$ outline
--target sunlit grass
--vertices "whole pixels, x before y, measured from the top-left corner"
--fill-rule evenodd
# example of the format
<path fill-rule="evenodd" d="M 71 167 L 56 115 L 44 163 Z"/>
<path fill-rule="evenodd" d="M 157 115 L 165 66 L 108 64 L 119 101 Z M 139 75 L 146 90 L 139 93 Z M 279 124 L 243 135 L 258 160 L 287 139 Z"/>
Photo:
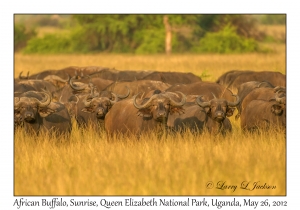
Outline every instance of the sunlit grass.
<path fill-rule="evenodd" d="M 285 134 L 273 132 L 248 136 L 237 133 L 230 134 L 225 138 L 221 136 L 213 137 L 206 133 L 202 135 L 193 135 L 188 132 L 182 135 L 170 135 L 163 139 L 156 139 L 155 134 L 145 136 L 138 139 L 131 137 L 123 139 L 115 139 L 108 141 L 105 134 L 89 130 L 82 134 L 80 130 L 74 130 L 68 142 L 53 138 L 46 138 L 41 136 L 34 138 L 25 138 L 22 131 L 17 132 L 15 139 L 15 195 L 285 195 Z M 239 188 L 243 181 L 254 182 L 259 181 L 263 184 L 276 185 L 276 190 L 243 190 Z M 219 181 L 226 181 L 226 185 L 237 185 L 238 187 L 233 193 L 232 190 L 206 189 L 206 183 L 210 181 L 214 182 L 216 188 Z"/>

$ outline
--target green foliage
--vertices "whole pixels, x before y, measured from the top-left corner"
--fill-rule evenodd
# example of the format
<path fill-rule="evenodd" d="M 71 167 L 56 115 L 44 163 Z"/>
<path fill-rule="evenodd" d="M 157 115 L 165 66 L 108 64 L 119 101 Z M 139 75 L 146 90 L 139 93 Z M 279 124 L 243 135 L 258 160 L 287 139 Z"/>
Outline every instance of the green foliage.
<path fill-rule="evenodd" d="M 286 23 L 286 15 L 284 14 L 269 14 L 265 15 L 261 15 L 260 20 L 260 21 L 262 24 L 271 25 L 285 25 Z"/>
<path fill-rule="evenodd" d="M 221 53 L 236 53 L 251 52 L 255 52 L 259 51 L 258 43 L 253 39 L 249 39 L 239 36 L 236 31 L 235 27 L 234 27 L 230 25 L 226 25 L 221 31 L 217 32 L 209 32 L 201 39 L 200 40 L 198 45 L 194 47 L 194 51 L 198 52 Z"/>
<path fill-rule="evenodd" d="M 255 33 L 258 22 L 254 15 L 230 14 L 210 14 L 208 15 L 202 15 L 200 19 L 199 17 L 197 24 L 198 23 L 201 28 L 206 32 L 217 32 L 223 29 L 226 25 L 231 25 L 236 28 L 236 33 L 241 36 L 249 38 L 249 37 L 256 38 L 256 33 Z M 203 34 L 201 35 L 205 35 L 205 33 Z"/>
<path fill-rule="evenodd" d="M 70 22 L 61 22 L 66 19 L 60 15 L 56 16 L 52 15 L 37 16 L 39 23 L 49 24 L 53 21 L 58 21 L 61 26 L 70 27 L 70 33 L 62 35 L 48 35 L 42 38 L 34 38 L 29 42 L 24 52 L 29 53 L 87 53 L 100 52 L 129 53 L 146 54 L 161 53 L 165 53 L 165 35 L 164 14 L 153 15 L 133 14 L 119 14 L 115 15 L 107 14 L 89 14 L 85 15 L 69 15 Z M 258 45 L 254 40 L 264 40 L 264 37 L 255 30 L 257 19 L 252 15 L 227 15 L 221 14 L 216 15 L 212 14 L 206 15 L 189 15 L 167 14 L 172 30 L 172 53 L 198 52 L 217 52 L 221 53 L 242 52 L 249 52 L 258 51 Z M 47 23 L 47 18 L 53 19 Z"/>
<path fill-rule="evenodd" d="M 149 30 L 138 31 L 140 32 L 136 33 L 137 40 L 138 40 L 140 44 L 135 51 L 135 53 L 140 54 L 144 54 L 163 53 L 165 50 L 165 31 L 162 29 L 158 30 L 152 29 L 147 29 Z"/>
<path fill-rule="evenodd" d="M 22 52 L 27 53 L 39 53 L 43 54 L 48 53 L 69 53 L 73 52 L 71 41 L 69 38 L 61 35 L 51 34 L 47 34 L 49 35 L 46 35 L 42 38 L 34 38 L 29 41 L 27 45 Z"/>
<path fill-rule="evenodd" d="M 24 25 L 16 24 L 14 26 L 14 49 L 15 51 L 19 51 L 21 49 L 26 46 L 28 40 L 36 36 L 36 33 L 34 29 L 26 30 L 25 26 Z"/>
<path fill-rule="evenodd" d="M 204 79 L 205 78 L 211 77 L 211 76 L 208 72 L 208 70 L 204 70 L 201 74 L 200 78 Z"/>

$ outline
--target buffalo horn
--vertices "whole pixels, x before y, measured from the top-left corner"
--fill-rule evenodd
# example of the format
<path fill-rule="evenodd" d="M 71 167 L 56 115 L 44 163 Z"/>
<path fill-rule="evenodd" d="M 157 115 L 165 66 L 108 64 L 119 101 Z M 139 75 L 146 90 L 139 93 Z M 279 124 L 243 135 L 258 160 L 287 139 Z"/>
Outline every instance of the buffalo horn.
<path fill-rule="evenodd" d="M 276 92 L 275 96 L 276 102 L 277 102 L 281 104 L 285 104 L 285 100 L 283 99 L 286 97 L 279 97 L 279 92 Z"/>
<path fill-rule="evenodd" d="M 89 107 L 92 100 L 93 99 L 89 96 L 91 95 L 86 95 L 84 99 L 83 98 L 83 102 L 85 107 Z M 89 100 L 88 101 L 88 99 L 89 99 Z"/>
<path fill-rule="evenodd" d="M 113 106 L 118 100 L 118 95 L 114 93 L 110 93 L 114 96 L 114 100 L 110 100 L 110 102 Z"/>
<path fill-rule="evenodd" d="M 123 99 L 129 96 L 130 92 L 130 89 L 126 86 L 125 86 L 127 88 L 127 92 L 126 95 L 118 95 L 117 93 L 118 98 Z"/>
<path fill-rule="evenodd" d="M 257 88 L 260 88 L 261 85 L 265 83 L 265 84 L 269 85 L 271 84 L 265 81 L 260 82 L 257 86 Z"/>
<path fill-rule="evenodd" d="M 86 87 L 86 85 L 84 84 L 80 86 L 76 87 L 77 86 L 74 86 L 73 82 L 73 78 L 74 80 L 76 76 L 72 77 L 69 81 L 69 83 L 72 89 L 79 91 L 84 90 Z"/>
<path fill-rule="evenodd" d="M 177 91 L 175 92 L 179 93 L 182 97 L 182 98 L 181 102 L 176 102 L 172 99 L 169 97 L 168 97 L 170 101 L 170 105 L 175 106 L 183 106 L 186 102 L 186 95 L 181 92 Z"/>
<path fill-rule="evenodd" d="M 98 97 L 99 96 L 99 92 L 95 90 L 97 90 L 97 87 L 93 86 L 89 88 L 91 88 L 91 94 L 92 98 Z"/>
<path fill-rule="evenodd" d="M 134 106 L 138 109 L 141 109 L 149 107 L 151 104 L 151 102 L 153 98 L 155 95 L 152 95 L 150 99 L 148 99 L 148 101 L 143 105 L 138 105 L 136 102 L 136 97 L 141 93 L 136 94 L 133 98 L 133 102 Z"/>
<path fill-rule="evenodd" d="M 202 102 L 200 99 L 204 96 L 202 95 L 201 95 L 197 97 L 196 102 L 200 107 L 204 108 L 210 106 L 210 101 L 208 102 Z"/>
<path fill-rule="evenodd" d="M 276 93 L 279 92 L 277 93 L 282 92 L 286 92 L 286 89 L 284 87 L 280 86 L 276 86 L 274 89 L 274 92 Z"/>
<path fill-rule="evenodd" d="M 41 101 L 35 98 L 31 98 L 38 104 L 39 107 L 46 107 L 50 104 L 52 99 L 51 94 L 50 94 L 47 92 L 39 92 L 45 95 L 43 102 L 41 99 Z"/>
<path fill-rule="evenodd" d="M 19 78 L 20 80 L 23 79 L 22 76 L 23 71 L 21 71 L 19 75 Z"/>
<path fill-rule="evenodd" d="M 218 99 L 217 98 L 211 91 L 212 96 L 213 94 L 214 99 Z"/>
<path fill-rule="evenodd" d="M 235 97 L 236 97 L 236 101 L 234 102 L 228 102 L 228 106 L 234 107 L 238 105 L 240 103 L 240 99 L 238 95 L 231 95 Z"/>

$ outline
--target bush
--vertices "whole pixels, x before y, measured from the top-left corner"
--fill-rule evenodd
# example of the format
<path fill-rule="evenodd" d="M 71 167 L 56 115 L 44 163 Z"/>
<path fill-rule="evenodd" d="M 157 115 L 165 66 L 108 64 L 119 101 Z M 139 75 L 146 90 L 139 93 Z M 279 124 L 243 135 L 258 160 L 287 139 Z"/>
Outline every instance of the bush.
<path fill-rule="evenodd" d="M 36 36 L 36 31 L 33 29 L 27 30 L 24 25 L 16 24 L 14 26 L 14 49 L 15 51 L 19 51 L 21 49 L 25 47 L 29 39 Z"/>
<path fill-rule="evenodd" d="M 200 38 L 199 44 L 195 46 L 193 50 L 196 52 L 222 53 L 235 53 L 252 52 L 256 52 L 260 51 L 259 48 L 258 43 L 253 39 L 252 38 L 248 39 L 240 36 L 236 33 L 236 29 L 230 25 L 226 25 L 223 29 L 217 32 L 208 32 L 201 40 Z"/>
<path fill-rule="evenodd" d="M 160 53 L 164 53 L 165 49 L 165 30 L 163 29 L 158 30 L 156 29 L 147 29 L 149 30 L 144 30 L 139 33 L 136 34 L 136 37 L 139 43 L 141 43 L 137 48 L 135 51 L 135 53 L 140 54 L 145 54 Z"/>
<path fill-rule="evenodd" d="M 22 52 L 27 53 L 69 53 L 73 51 L 72 46 L 71 39 L 61 35 L 52 34 L 48 34 L 41 38 L 34 38 L 28 41 L 27 45 Z"/>
<path fill-rule="evenodd" d="M 284 14 L 269 14 L 267 15 L 262 15 L 261 20 L 260 20 L 262 24 L 273 25 L 277 25 L 277 24 L 281 25 L 285 25 L 286 23 L 286 15 Z"/>

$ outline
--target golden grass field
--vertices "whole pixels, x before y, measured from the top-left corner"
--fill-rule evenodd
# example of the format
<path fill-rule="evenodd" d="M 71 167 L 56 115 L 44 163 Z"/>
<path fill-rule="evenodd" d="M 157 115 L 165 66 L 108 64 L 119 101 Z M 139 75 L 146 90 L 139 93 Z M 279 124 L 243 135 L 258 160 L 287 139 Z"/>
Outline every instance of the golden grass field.
<path fill-rule="evenodd" d="M 233 126 L 233 132 L 225 137 L 219 136 L 213 137 L 206 133 L 199 135 L 193 135 L 187 131 L 183 136 L 178 135 L 157 139 L 155 135 L 143 136 L 139 141 L 135 137 L 108 141 L 103 131 L 95 131 L 90 128 L 86 131 L 78 130 L 74 123 L 73 129 L 70 138 L 55 139 L 48 136 L 29 137 L 21 130 L 16 130 L 14 137 L 14 195 L 234 195 L 286 195 L 286 137 L 285 132 L 273 131 L 252 135 L 242 133 L 238 121 L 234 121 L 234 116 L 230 118 Z M 119 70 L 147 70 L 191 72 L 199 76 L 207 75 L 203 80 L 214 81 L 222 74 L 232 69 L 249 70 L 268 70 L 286 73 L 286 57 L 285 44 L 272 45 L 276 52 L 268 54 L 262 54 L 254 53 L 250 54 L 228 55 L 207 54 L 199 55 L 126 55 L 97 54 L 87 55 L 29 55 L 15 54 L 14 73 L 16 78 L 21 71 L 33 73 L 49 69 L 59 69 L 69 66 L 99 66 L 115 68 Z M 255 181 L 262 185 L 276 186 L 275 189 L 252 189 Z M 248 183 L 248 190 L 239 188 L 244 181 Z M 208 182 L 213 182 L 213 188 L 208 190 L 212 185 Z"/>

